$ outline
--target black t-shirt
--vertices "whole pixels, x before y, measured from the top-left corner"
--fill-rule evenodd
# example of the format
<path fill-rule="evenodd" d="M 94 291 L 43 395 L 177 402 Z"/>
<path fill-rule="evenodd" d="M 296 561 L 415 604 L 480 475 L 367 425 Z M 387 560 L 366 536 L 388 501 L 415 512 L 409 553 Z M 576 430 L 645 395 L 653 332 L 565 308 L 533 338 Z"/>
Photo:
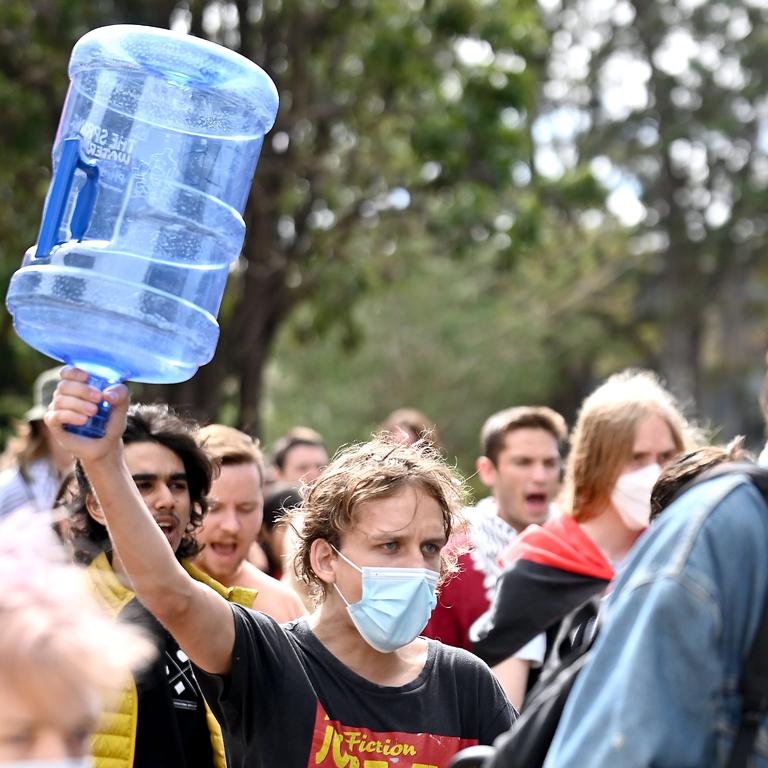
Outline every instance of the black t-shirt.
<path fill-rule="evenodd" d="M 427 661 L 418 678 L 402 686 L 392 687 L 372 683 L 347 668 L 320 643 L 303 618 L 282 626 L 263 614 L 233 605 L 236 632 L 230 676 L 223 678 L 195 669 L 203 692 L 222 726 L 228 751 L 239 756 L 231 768 L 352 768 L 446 768 L 454 753 L 473 744 L 489 744 L 510 725 L 515 713 L 487 666 L 470 653 L 428 639 Z"/>
<path fill-rule="evenodd" d="M 121 614 L 119 619 L 142 625 L 155 639 L 158 655 L 154 663 L 137 677 L 138 713 L 133 768 L 213 768 L 214 760 L 204 701 L 189 660 L 172 637 L 146 610 L 137 600 L 132 600 Z"/>

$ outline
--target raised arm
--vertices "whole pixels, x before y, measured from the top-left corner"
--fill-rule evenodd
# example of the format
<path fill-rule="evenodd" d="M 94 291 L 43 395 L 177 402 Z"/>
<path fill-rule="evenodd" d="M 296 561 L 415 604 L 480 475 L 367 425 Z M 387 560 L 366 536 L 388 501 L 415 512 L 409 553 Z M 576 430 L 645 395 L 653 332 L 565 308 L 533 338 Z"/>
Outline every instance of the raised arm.
<path fill-rule="evenodd" d="M 45 420 L 57 440 L 79 459 L 89 479 L 105 517 L 111 539 L 140 601 L 166 627 L 186 653 L 199 667 L 213 674 L 223 674 L 229 671 L 234 640 L 234 619 L 229 604 L 213 590 L 191 578 L 180 565 L 166 539 L 141 498 L 124 461 L 122 435 L 125 429 L 129 400 L 127 388 L 122 385 L 113 386 L 103 393 L 87 384 L 87 373 L 67 366 L 62 370 L 60 382 Z M 96 404 L 106 399 L 113 406 L 104 437 L 100 439 L 81 437 L 64 430 L 64 424 L 83 425 L 96 411 Z"/>

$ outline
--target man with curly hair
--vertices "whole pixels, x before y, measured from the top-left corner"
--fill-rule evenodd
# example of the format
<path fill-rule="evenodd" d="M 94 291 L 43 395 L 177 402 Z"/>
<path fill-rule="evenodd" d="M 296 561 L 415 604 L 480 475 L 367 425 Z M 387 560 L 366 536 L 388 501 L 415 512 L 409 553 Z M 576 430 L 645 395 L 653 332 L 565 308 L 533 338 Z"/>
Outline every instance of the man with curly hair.
<path fill-rule="evenodd" d="M 302 509 L 301 544 L 296 558 L 299 575 L 316 591 L 319 605 L 312 615 L 282 626 L 264 614 L 230 605 L 220 595 L 191 578 L 174 556 L 130 478 L 131 444 L 124 448 L 121 439 L 128 400 L 127 389 L 120 384 L 101 393 L 88 385 L 86 373 L 66 367 L 46 420 L 58 439 L 78 457 L 90 478 L 122 564 L 143 603 L 170 632 L 194 664 L 206 696 L 222 725 L 232 767 L 263 768 L 390 768 L 446 768 L 454 754 L 468 745 L 489 744 L 510 725 L 515 713 L 489 669 L 469 652 L 419 637 L 436 602 L 435 591 L 446 565 L 441 554 L 463 505 L 463 486 L 432 446 L 421 443 L 409 446 L 385 438 L 349 448 L 337 456 L 307 490 Z M 105 437 L 97 441 L 64 431 L 65 424 L 83 424 L 103 397 L 113 406 Z M 174 474 L 169 466 L 162 477 Z"/>
<path fill-rule="evenodd" d="M 119 700 L 114 711 L 105 712 L 92 744 L 95 768 L 226 768 L 220 728 L 206 705 L 189 660 L 171 634 L 148 612 L 134 591 L 131 579 L 113 542 L 107 521 L 84 465 L 78 462 L 75 469 L 80 494 L 71 504 L 70 534 L 76 559 L 85 565 L 97 598 L 117 620 L 141 625 L 154 637 L 159 653 L 156 663 L 136 679 Z M 136 405 L 128 413 L 122 439 L 126 470 L 156 530 L 162 532 L 161 541 L 170 557 L 203 588 L 230 600 L 251 606 L 256 592 L 238 587 L 224 588 L 188 562 L 200 549 L 192 533 L 201 525 L 214 470 L 210 457 L 195 441 L 196 426 L 179 418 L 165 405 Z"/>

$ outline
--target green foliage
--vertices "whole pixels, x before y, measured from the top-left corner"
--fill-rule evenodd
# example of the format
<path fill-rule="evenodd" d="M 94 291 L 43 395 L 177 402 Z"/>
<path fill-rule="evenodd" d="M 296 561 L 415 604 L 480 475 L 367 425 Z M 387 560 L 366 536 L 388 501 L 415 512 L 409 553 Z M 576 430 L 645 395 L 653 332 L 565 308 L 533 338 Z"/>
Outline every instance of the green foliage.
<path fill-rule="evenodd" d="M 626 256 L 627 237 L 619 230 L 588 231 L 561 221 L 545 221 L 547 237 L 536 257 L 526 259 L 512 272 L 497 272 L 495 251 L 478 247 L 472 259 L 452 260 L 432 258 L 410 263 L 390 285 L 380 287 L 355 304 L 353 315 L 364 341 L 350 350 L 343 345 L 344 329 L 337 327 L 323 335 L 312 335 L 305 317 L 311 307 L 302 305 L 280 334 L 267 375 L 264 435 L 267 446 L 291 426 L 303 422 L 323 432 L 332 448 L 370 435 L 389 412 L 399 407 L 416 407 L 435 421 L 446 455 L 466 475 L 473 475 L 480 427 L 490 413 L 515 404 L 542 403 L 558 408 L 571 422 L 581 399 L 600 377 L 630 363 L 647 364 L 641 330 L 630 327 L 631 292 L 622 277 L 628 267 Z M 605 317 L 614 318 L 619 333 L 606 333 Z M 484 492 L 475 477 L 471 483 L 477 494 Z"/>
<path fill-rule="evenodd" d="M 758 370 L 765 341 L 748 326 L 756 315 L 762 324 L 768 307 L 761 258 L 768 230 L 765 200 L 768 178 L 762 109 L 768 60 L 764 43 L 768 9 L 748 0 L 696 3 L 658 2 L 601 3 L 591 0 L 564 0 L 548 4 L 547 24 L 559 43 L 551 52 L 550 82 L 544 87 L 550 98 L 543 111 L 552 115 L 567 109 L 581 118 L 567 142 L 581 161 L 598 160 L 612 184 L 635 189 L 646 211 L 638 221 L 638 239 L 643 255 L 628 275 L 636 287 L 630 313 L 633 326 L 642 328 L 649 354 L 682 397 L 694 399 L 700 411 L 714 410 L 729 432 L 755 429 L 754 376 L 744 376 L 744 370 Z M 718 355 L 709 353 L 717 339 L 729 339 Z M 558 179 L 557 195 L 563 194 L 563 179 Z M 715 382 L 730 381 L 730 392 Z"/>
<path fill-rule="evenodd" d="M 77 20 L 82 12 L 82 3 L 60 3 L 11 2 L 0 3 L 0 113 L 3 117 L 0 121 L 0 284 L 3 296 L 11 274 L 17 268 L 26 249 L 34 244 L 44 198 L 50 177 L 50 149 L 67 81 L 66 63 L 72 42 L 84 30 Z M 25 346 L 14 336 L 9 315 L 3 310 L 0 314 L 0 345 L 3 362 L 0 369 L 0 444 L 9 433 L 12 417 L 23 412 L 30 405 L 32 382 L 37 374 L 51 362 Z"/>
<path fill-rule="evenodd" d="M 4 298 L 9 277 L 17 269 L 26 250 L 34 244 L 51 175 L 51 150 L 68 83 L 67 66 L 71 49 L 77 39 L 95 26 L 131 20 L 135 23 L 157 23 L 159 14 L 166 22 L 172 5 L 160 0 L 149 2 L 93 2 L 89 0 L 4 0 L 0 5 L 0 180 L 0 290 Z M 51 365 L 51 361 L 27 347 L 15 337 L 9 314 L 3 308 L 0 312 L 0 346 L 3 362 L 0 371 L 0 446 L 9 433 L 11 420 L 29 407 L 33 379 L 38 373 Z"/>
<path fill-rule="evenodd" d="M 166 25 L 171 17 L 188 19 L 191 31 L 235 48 L 264 67 L 276 82 L 282 102 L 275 128 L 265 142 L 246 218 L 249 239 L 229 281 L 219 318 L 223 332 L 215 360 L 182 388 L 145 390 L 145 395 L 187 404 L 201 417 L 258 427 L 261 403 L 267 443 L 295 422 L 309 422 L 336 444 L 365 437 L 392 408 L 417 406 L 438 422 L 447 452 L 471 473 L 478 428 L 488 413 L 513 403 L 546 401 L 572 418 L 583 395 L 604 375 L 629 364 L 655 366 L 733 429 L 735 402 L 745 411 L 747 399 L 733 399 L 727 417 L 725 381 L 753 382 L 755 368 L 746 363 L 765 342 L 755 323 L 765 312 L 766 269 L 760 259 L 768 232 L 768 162 L 758 138 L 768 52 L 764 10 L 744 0 L 706 3 L 501 0 L 255 0 L 233 4 L 206 0 L 5 0 L 0 6 L 0 279 L 3 287 L 34 239 L 50 174 L 50 150 L 67 83 L 66 64 L 74 40 L 91 27 L 118 22 Z M 49 363 L 16 341 L 6 313 L 0 315 L 0 431 L 27 397 L 34 375 Z M 647 98 L 616 112 L 616 101 L 632 93 L 608 90 L 609 77 L 630 70 L 627 63 L 647 65 Z M 685 33 L 703 46 L 679 72 L 667 71 L 656 60 L 671 34 Z M 627 225 L 621 205 L 606 206 L 605 197 L 617 185 L 635 189 L 648 215 Z M 547 145 L 562 162 L 561 173 L 545 169 L 540 152 Z M 703 151 L 706 173 L 691 171 Z M 222 24 L 209 24 L 223 8 Z M 266 391 L 260 384 L 267 359 Z"/>

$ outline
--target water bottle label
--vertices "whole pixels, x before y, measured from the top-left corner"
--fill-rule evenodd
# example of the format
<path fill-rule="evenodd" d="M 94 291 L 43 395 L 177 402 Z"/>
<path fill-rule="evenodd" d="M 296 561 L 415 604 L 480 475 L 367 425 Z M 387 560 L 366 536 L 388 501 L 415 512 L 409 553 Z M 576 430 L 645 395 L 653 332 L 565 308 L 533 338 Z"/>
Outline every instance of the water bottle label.
<path fill-rule="evenodd" d="M 84 121 L 78 131 L 84 139 L 84 153 L 92 158 L 119 163 L 126 166 L 130 166 L 133 152 L 135 148 L 135 140 L 118 132 L 88 121 Z"/>

